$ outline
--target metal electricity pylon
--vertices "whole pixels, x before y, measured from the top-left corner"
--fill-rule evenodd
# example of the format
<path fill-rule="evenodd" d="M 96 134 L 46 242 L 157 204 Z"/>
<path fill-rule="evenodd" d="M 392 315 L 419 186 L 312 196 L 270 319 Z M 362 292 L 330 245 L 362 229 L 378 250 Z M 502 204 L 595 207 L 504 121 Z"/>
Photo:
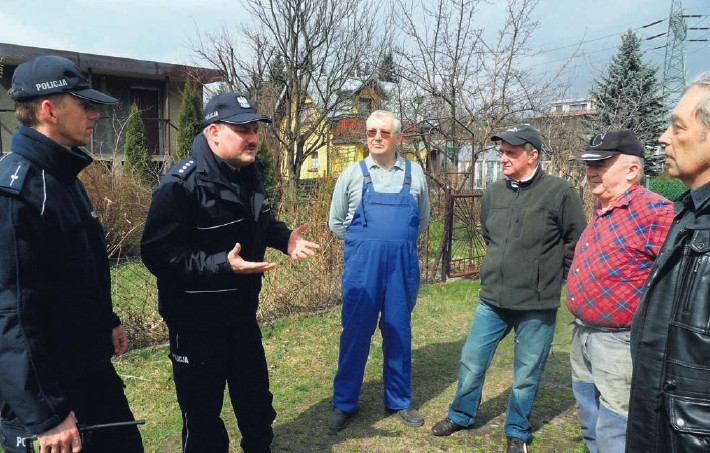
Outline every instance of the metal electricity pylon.
<path fill-rule="evenodd" d="M 687 29 L 686 18 L 683 12 L 681 0 L 671 0 L 671 7 L 669 17 L 663 76 L 663 96 L 667 106 L 674 106 L 680 98 L 685 86 L 686 70 L 685 52 L 687 33 Z"/>

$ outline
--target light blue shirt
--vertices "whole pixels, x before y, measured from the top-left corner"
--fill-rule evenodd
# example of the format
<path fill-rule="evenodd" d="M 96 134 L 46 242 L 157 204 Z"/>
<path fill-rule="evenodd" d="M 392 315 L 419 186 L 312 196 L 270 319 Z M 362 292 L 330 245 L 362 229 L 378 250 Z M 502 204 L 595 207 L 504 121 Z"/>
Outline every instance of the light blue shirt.
<path fill-rule="evenodd" d="M 330 208 L 329 227 L 338 238 L 343 239 L 362 197 L 363 176 L 359 164 L 356 162 L 349 165 L 341 174 L 336 183 Z M 405 159 L 397 153 L 395 163 L 386 171 L 374 162 L 371 156 L 365 157 L 365 163 L 369 170 L 375 191 L 386 193 L 396 193 L 400 191 L 404 182 L 405 168 Z M 418 230 L 420 234 L 427 229 L 430 216 L 430 203 L 426 178 L 422 169 L 417 163 L 411 161 L 411 193 L 416 199 L 419 209 L 420 224 Z"/>

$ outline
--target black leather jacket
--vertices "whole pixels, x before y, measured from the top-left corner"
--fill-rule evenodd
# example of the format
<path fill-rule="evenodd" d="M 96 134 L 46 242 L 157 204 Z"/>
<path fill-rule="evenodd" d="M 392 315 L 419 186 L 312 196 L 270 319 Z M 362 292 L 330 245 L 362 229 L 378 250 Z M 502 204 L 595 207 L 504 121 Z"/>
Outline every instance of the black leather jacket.
<path fill-rule="evenodd" d="M 232 250 L 237 242 L 241 244 L 241 257 L 248 261 L 262 261 L 267 246 L 286 252 L 291 230 L 275 219 L 265 192 L 258 162 L 244 167 L 238 173 L 214 156 L 202 134 L 193 141 L 191 156 L 175 165 L 164 177 L 154 193 L 141 242 L 141 256 L 146 266 L 157 278 L 159 293 L 159 310 L 170 329 L 184 330 L 232 325 L 239 319 L 255 319 L 261 283 L 261 274 L 239 275 L 232 273 L 226 254 Z"/>
<path fill-rule="evenodd" d="M 708 451 L 710 447 L 710 205 L 706 204 L 697 211 L 695 221 L 680 231 L 666 257 L 652 270 L 632 324 L 632 345 L 633 373 L 630 399 L 626 452 L 673 452 Z"/>

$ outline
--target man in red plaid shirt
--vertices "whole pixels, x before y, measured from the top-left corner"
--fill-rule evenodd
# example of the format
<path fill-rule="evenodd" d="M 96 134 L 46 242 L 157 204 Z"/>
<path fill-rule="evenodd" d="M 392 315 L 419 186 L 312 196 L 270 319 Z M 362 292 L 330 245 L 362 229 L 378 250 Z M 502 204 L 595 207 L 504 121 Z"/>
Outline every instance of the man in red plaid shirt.
<path fill-rule="evenodd" d="M 586 444 L 591 453 L 624 452 L 632 368 L 630 352 L 630 326 L 647 276 L 664 240 L 674 216 L 672 202 L 638 185 L 643 177 L 644 149 L 632 130 L 622 129 L 594 135 L 584 153 L 572 159 L 584 161 L 591 190 L 597 201 L 593 215 L 577 244 L 567 283 L 567 307 L 576 318 L 570 355 L 573 391 L 577 402 L 577 411 Z"/>

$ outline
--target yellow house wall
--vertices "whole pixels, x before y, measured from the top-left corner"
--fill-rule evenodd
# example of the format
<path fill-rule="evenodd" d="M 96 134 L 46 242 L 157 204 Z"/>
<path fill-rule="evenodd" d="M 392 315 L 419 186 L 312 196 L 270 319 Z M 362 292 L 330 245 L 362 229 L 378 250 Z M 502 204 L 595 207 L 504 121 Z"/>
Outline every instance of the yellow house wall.
<path fill-rule="evenodd" d="M 367 148 L 362 144 L 334 144 L 330 141 L 319 148 L 317 152 L 313 155 L 308 157 L 301 168 L 300 179 L 310 179 L 321 178 L 327 176 L 337 177 L 348 164 L 362 159 L 368 155 Z M 359 112 L 359 103 L 360 99 L 367 99 L 371 100 L 370 106 L 373 110 L 379 108 L 381 101 L 381 97 L 379 92 L 371 86 L 367 86 L 362 89 L 358 95 L 354 97 L 352 111 L 356 114 L 361 114 L 365 112 Z M 314 104 L 313 109 L 314 119 L 319 113 Z M 317 170 L 313 164 L 314 158 L 317 154 Z M 309 98 L 307 102 L 312 102 Z M 410 158 L 414 156 L 407 156 Z"/>
<path fill-rule="evenodd" d="M 301 179 L 310 179 L 321 178 L 327 176 L 337 177 L 350 164 L 358 161 L 364 158 L 369 154 L 365 145 L 361 144 L 330 144 L 330 152 L 327 151 L 327 146 L 323 146 L 318 152 L 318 171 L 309 171 L 312 167 L 312 157 L 308 158 L 301 171 Z M 398 150 L 407 159 L 417 162 L 416 153 L 415 149 L 410 147 Z M 419 153 L 422 160 L 426 158 L 426 151 L 422 149 Z"/>

